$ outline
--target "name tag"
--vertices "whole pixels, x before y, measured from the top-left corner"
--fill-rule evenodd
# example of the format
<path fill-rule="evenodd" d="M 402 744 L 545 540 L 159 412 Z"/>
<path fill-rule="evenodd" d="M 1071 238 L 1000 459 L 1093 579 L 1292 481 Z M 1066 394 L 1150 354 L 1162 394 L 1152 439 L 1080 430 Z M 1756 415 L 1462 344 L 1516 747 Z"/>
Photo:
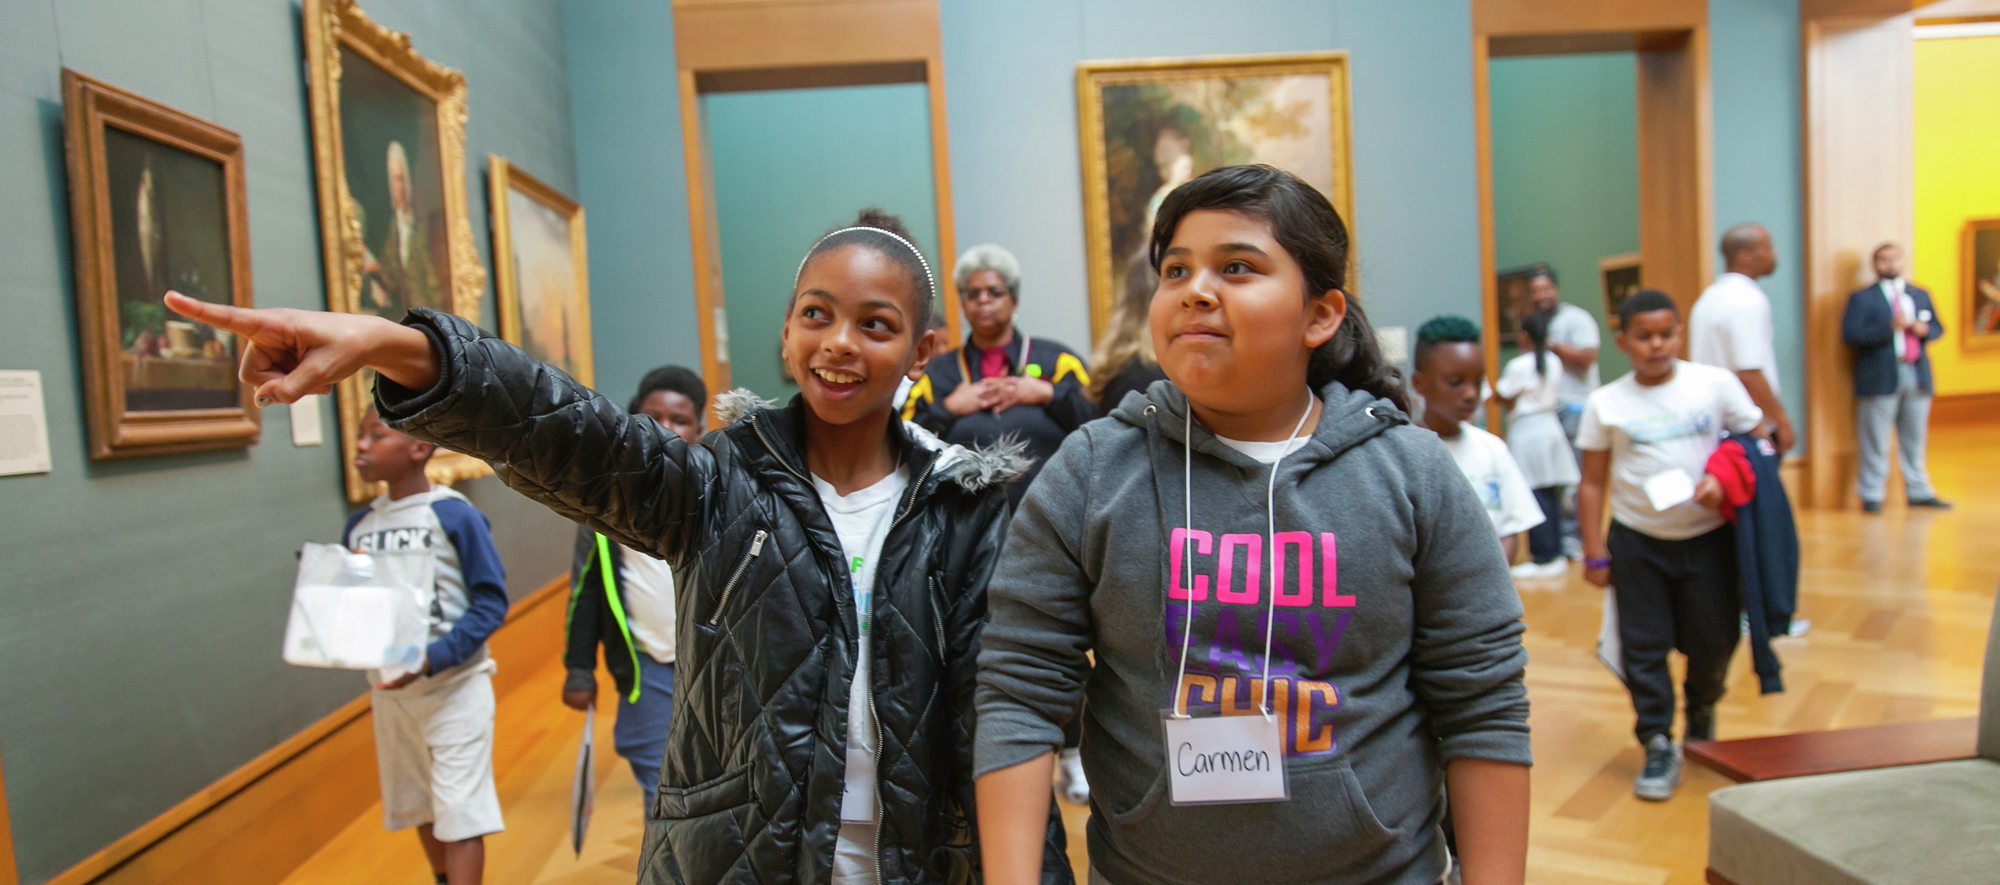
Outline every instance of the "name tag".
<path fill-rule="evenodd" d="M 1685 472 L 1677 468 L 1673 468 L 1650 477 L 1643 483 L 1643 488 L 1654 509 L 1661 512 L 1695 498 L 1695 484 Z"/>
<path fill-rule="evenodd" d="M 1259 714 L 1185 719 L 1173 718 L 1170 711 L 1164 717 L 1172 805 L 1226 804 L 1283 801 L 1288 799 L 1279 721 Z"/>

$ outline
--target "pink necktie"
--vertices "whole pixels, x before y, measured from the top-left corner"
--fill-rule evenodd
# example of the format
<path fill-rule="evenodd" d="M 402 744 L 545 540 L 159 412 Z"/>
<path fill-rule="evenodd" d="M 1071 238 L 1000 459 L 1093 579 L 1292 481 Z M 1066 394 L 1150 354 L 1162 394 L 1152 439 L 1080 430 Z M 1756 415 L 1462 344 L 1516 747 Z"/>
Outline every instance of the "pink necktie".
<path fill-rule="evenodd" d="M 1921 355 L 1922 340 L 1906 326 L 1903 330 L 1904 342 L 1902 361 L 1911 364 L 1917 363 Z M 1902 308 L 1903 295 L 1899 286 L 1896 295 L 1897 313 L 1899 317 L 1904 316 Z"/>

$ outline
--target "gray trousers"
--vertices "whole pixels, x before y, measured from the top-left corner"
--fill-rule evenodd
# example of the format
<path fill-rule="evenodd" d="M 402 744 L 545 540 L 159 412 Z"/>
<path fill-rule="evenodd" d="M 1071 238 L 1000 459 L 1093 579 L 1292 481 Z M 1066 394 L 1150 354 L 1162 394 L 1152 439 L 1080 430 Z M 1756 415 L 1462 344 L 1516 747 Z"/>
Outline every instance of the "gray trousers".
<path fill-rule="evenodd" d="M 1898 387 L 1894 395 L 1856 396 L 1856 427 L 1859 452 L 1857 484 L 1860 497 L 1866 502 L 1882 502 L 1889 471 L 1888 454 L 1892 427 L 1897 443 L 1898 453 L 1908 501 L 1920 501 L 1936 497 L 1925 464 L 1927 428 L 1932 396 L 1919 390 L 1914 364 L 1898 363 Z"/>

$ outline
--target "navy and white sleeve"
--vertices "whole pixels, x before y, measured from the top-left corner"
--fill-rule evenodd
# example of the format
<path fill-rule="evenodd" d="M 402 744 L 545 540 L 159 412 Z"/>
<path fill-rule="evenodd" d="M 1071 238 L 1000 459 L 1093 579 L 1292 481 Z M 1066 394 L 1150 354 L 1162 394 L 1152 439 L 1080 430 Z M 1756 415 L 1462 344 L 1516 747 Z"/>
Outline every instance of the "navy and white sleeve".
<path fill-rule="evenodd" d="M 468 598 L 467 609 L 447 634 L 431 643 L 427 650 L 430 672 L 436 673 L 462 663 L 475 652 L 505 620 L 509 609 L 503 567 L 490 533 L 489 522 L 483 513 L 462 500 L 446 499 L 433 502 L 432 509 L 457 552 L 463 582 Z"/>
<path fill-rule="evenodd" d="M 346 519 L 340 542 L 341 546 L 349 550 L 353 550 L 353 533 L 358 524 L 373 510 L 372 506 L 364 506 L 350 513 Z"/>

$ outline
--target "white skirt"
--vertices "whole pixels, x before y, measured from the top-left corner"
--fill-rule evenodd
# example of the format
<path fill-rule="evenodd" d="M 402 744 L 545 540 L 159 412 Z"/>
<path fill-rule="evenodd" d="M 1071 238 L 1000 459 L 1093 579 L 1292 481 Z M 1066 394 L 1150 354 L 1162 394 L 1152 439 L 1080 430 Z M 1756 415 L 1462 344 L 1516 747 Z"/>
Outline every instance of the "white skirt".
<path fill-rule="evenodd" d="M 1507 440 L 1510 451 L 1528 485 L 1536 489 L 1577 484 L 1581 477 L 1574 452 L 1570 446 L 1558 416 L 1551 411 L 1515 416 L 1508 429 Z"/>

